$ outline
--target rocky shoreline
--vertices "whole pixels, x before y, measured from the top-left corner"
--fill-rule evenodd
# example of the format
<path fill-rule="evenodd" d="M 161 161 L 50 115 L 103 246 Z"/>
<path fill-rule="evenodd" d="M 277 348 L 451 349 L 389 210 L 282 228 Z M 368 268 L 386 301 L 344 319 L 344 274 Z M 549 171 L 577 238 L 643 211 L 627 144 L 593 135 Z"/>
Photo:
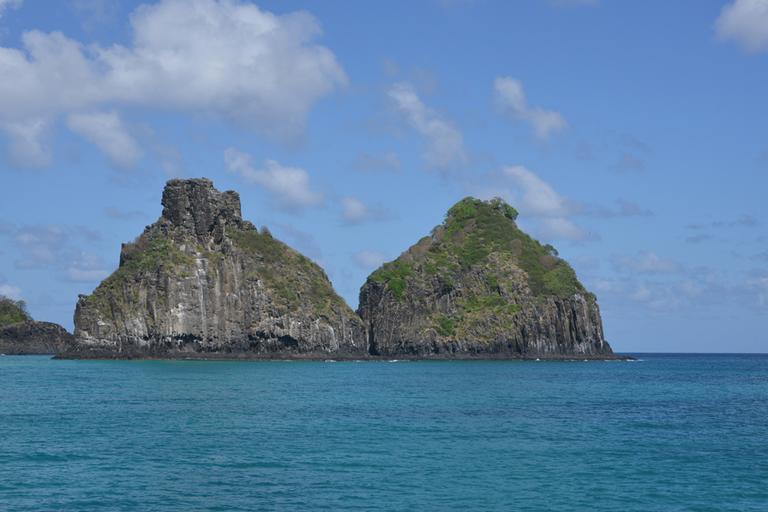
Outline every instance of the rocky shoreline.
<path fill-rule="evenodd" d="M 529 355 L 507 354 L 457 354 L 453 355 L 437 354 L 423 356 L 401 355 L 395 357 L 371 355 L 353 355 L 309 353 L 276 353 L 262 354 L 242 352 L 238 353 L 167 353 L 162 355 L 102 353 L 85 353 L 81 352 L 71 353 L 65 352 L 53 355 L 55 360 L 120 360 L 124 361 L 145 360 L 168 361 L 178 360 L 197 361 L 290 361 L 340 362 L 445 361 L 551 361 L 573 362 L 596 361 L 635 361 L 635 357 L 622 354 L 608 354 L 577 356 L 573 355 Z"/>

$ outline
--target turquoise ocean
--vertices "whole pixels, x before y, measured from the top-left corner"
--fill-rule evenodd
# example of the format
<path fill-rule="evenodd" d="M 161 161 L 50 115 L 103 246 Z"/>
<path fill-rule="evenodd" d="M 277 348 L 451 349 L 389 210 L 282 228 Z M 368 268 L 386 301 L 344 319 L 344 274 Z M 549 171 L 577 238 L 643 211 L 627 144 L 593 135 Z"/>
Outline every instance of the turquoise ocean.
<path fill-rule="evenodd" d="M 664 355 L 640 354 L 635 362 L 436 361 L 432 362 L 300 362 L 58 361 L 38 356 L 0 357 L 0 511 L 192 511 L 315 510 L 686 511 L 768 511 L 768 355 Z"/>

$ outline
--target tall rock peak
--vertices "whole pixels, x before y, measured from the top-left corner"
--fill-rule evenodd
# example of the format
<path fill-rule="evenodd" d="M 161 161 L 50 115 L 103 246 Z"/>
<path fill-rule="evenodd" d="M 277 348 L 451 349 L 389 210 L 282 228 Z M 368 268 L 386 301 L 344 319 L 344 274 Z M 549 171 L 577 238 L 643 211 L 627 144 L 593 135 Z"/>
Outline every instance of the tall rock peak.
<path fill-rule="evenodd" d="M 163 191 L 162 216 L 134 241 L 123 245 L 119 268 L 99 285 L 90 296 L 80 296 L 75 313 L 75 334 L 77 346 L 67 355 L 71 357 L 326 357 L 330 354 L 355 356 L 368 352 L 363 323 L 334 290 L 324 271 L 315 263 L 265 232 L 259 232 L 250 222 L 242 220 L 239 195 L 234 192 L 219 192 L 208 179 L 170 180 Z"/>
<path fill-rule="evenodd" d="M 214 188 L 213 183 L 206 178 L 185 179 L 176 179 L 168 181 L 164 189 L 162 197 L 162 204 L 163 208 L 162 217 L 173 225 L 187 230 L 200 238 L 204 238 L 214 230 L 218 224 L 237 224 L 242 221 L 240 197 L 238 193 L 233 191 L 220 192 Z"/>

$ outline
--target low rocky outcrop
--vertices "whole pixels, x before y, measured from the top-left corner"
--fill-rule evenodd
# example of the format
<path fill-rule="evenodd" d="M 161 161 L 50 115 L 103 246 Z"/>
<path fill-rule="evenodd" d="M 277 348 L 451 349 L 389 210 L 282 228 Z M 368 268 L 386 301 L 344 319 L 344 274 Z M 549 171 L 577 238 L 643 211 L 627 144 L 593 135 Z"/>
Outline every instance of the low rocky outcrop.
<path fill-rule="evenodd" d="M 0 297 L 0 354 L 13 355 L 56 354 L 69 349 L 73 345 L 74 337 L 60 325 L 52 323 L 34 321 L 27 312 L 23 302 Z"/>
<path fill-rule="evenodd" d="M 324 271 L 312 261 L 276 239 L 265 229 L 258 231 L 254 225 L 242 219 L 239 195 L 234 191 L 219 192 L 208 179 L 170 180 L 163 191 L 161 216 L 133 242 L 123 245 L 118 269 L 87 296 L 79 296 L 75 314 L 76 347 L 62 357 L 318 357 L 363 355 L 367 353 L 367 342 L 362 322 L 335 292 Z"/>
<path fill-rule="evenodd" d="M 361 290 L 358 311 L 368 331 L 369 350 L 370 354 L 393 357 L 613 358 L 611 347 L 605 340 L 596 297 L 582 286 L 570 265 L 559 257 L 553 247 L 541 244 L 520 230 L 516 224 L 517 212 L 502 200 L 483 201 L 466 197 L 449 210 L 443 223 L 392 262 L 387 263 L 370 275 Z"/>

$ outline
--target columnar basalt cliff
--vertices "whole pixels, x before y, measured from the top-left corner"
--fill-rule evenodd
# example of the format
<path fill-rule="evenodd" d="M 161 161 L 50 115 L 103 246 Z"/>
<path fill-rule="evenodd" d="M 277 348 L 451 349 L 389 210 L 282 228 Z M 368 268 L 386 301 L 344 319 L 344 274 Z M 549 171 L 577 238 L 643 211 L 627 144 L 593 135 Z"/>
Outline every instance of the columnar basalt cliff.
<path fill-rule="evenodd" d="M 561 358 L 612 358 L 612 349 L 604 339 L 601 318 L 595 296 L 584 288 L 567 262 L 559 258 L 554 248 L 541 244 L 520 230 L 516 224 L 517 212 L 502 200 L 481 201 L 473 198 L 465 198 L 450 209 L 443 223 L 394 261 L 385 264 L 371 275 L 361 289 L 359 311 L 368 331 L 370 354 L 386 356 L 442 357 Z"/>
<path fill-rule="evenodd" d="M 355 356 L 367 354 L 367 342 L 362 322 L 336 293 L 323 270 L 307 258 L 272 237 L 265 228 L 260 233 L 250 222 L 242 220 L 239 195 L 233 191 L 219 192 L 208 179 L 170 180 L 162 195 L 163 214 L 133 242 L 122 246 L 119 268 L 88 296 L 80 296 L 75 313 L 76 348 L 63 356 L 69 357 L 322 357 L 330 354 Z"/>
<path fill-rule="evenodd" d="M 16 301 L 0 296 L 0 354 L 13 355 L 55 354 L 67 350 L 73 345 L 74 337 L 61 326 L 55 323 L 35 321 L 26 311 L 24 303 L 20 301 Z"/>

